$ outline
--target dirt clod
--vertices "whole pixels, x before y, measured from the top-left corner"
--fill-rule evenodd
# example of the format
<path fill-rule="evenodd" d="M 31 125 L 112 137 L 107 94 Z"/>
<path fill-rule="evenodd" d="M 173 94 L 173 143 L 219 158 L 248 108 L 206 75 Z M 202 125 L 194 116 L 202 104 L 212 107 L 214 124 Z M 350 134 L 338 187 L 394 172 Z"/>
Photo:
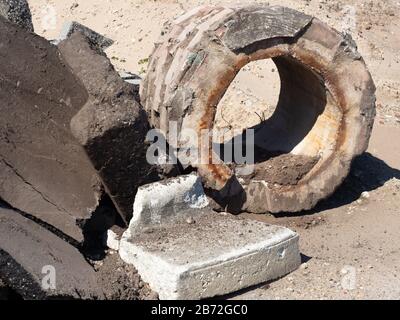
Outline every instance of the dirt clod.
<path fill-rule="evenodd" d="M 120 258 L 118 254 L 109 254 L 103 261 L 101 266 L 98 267 L 99 282 L 103 289 L 107 300 L 154 300 L 158 299 L 158 295 L 150 289 L 148 285 L 142 281 L 137 271 L 134 267 L 123 262 Z"/>

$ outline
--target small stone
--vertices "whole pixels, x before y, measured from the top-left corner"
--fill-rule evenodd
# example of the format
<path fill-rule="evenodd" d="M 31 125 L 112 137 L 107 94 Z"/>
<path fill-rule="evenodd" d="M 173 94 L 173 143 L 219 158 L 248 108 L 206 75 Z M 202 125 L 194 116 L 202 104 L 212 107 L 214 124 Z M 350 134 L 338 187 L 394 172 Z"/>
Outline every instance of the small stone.
<path fill-rule="evenodd" d="M 186 219 L 186 223 L 191 225 L 196 223 L 194 219 L 191 217 L 190 217 Z"/>
<path fill-rule="evenodd" d="M 369 192 L 365 191 L 366 192 L 362 192 L 361 197 L 364 199 L 369 199 L 370 197 L 370 196 Z"/>

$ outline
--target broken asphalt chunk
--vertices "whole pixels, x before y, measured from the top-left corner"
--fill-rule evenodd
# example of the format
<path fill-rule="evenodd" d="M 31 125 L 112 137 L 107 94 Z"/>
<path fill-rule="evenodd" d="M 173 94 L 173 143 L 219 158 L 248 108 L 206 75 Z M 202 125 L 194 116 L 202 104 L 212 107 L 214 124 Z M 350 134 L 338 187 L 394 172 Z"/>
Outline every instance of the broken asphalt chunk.
<path fill-rule="evenodd" d="M 124 221 L 128 223 L 132 215 L 132 207 L 137 189 L 140 185 L 159 180 L 158 168 L 149 164 L 146 159 L 146 146 L 145 139 L 150 128 L 145 111 L 135 99 L 135 87 L 124 81 L 114 69 L 109 60 L 105 55 L 97 51 L 86 37 L 80 33 L 74 33 L 71 37 L 59 44 L 60 51 L 72 69 L 74 74 L 84 86 L 89 94 L 89 98 L 86 104 L 75 116 L 71 122 L 71 131 L 84 148 L 102 181 L 107 192 Z"/>
<path fill-rule="evenodd" d="M 21 215 L 16 211 L 0 207 L 0 273 L 6 284 L 26 299 L 59 299 L 64 298 L 87 299 L 100 299 L 104 297 L 102 289 L 98 285 L 95 271 L 87 262 L 78 250 L 46 229 Z"/>
<path fill-rule="evenodd" d="M 83 232 L 77 224 L 90 219 L 98 206 L 102 191 L 101 182 L 82 148 L 70 132 L 70 120 L 81 109 L 88 99 L 88 94 L 85 88 L 72 73 L 56 47 L 44 39 L 22 29 L 0 17 L 0 45 L 1 49 L 0 64 L 0 197 L 11 206 L 25 212 L 51 225 L 77 241 L 83 241 Z"/>
<path fill-rule="evenodd" d="M 4 17 L 11 22 L 15 23 L 15 24 L 29 32 L 33 32 L 34 30 L 32 22 L 32 18 L 29 6 L 27 0 L 0 0 L 0 16 Z"/>

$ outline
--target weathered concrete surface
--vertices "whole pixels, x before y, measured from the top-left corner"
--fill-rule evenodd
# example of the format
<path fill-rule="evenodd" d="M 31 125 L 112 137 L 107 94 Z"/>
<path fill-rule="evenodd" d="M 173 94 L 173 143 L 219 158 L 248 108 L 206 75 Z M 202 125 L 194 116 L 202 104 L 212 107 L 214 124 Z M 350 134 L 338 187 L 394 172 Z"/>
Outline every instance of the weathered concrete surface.
<path fill-rule="evenodd" d="M 111 229 L 107 231 L 106 239 L 106 243 L 107 247 L 113 250 L 117 251 L 119 250 L 121 237 L 116 233 L 112 230 Z"/>
<path fill-rule="evenodd" d="M 174 224 L 175 220 L 182 216 L 186 217 L 191 214 L 196 215 L 201 214 L 201 209 L 206 208 L 209 204 L 207 197 L 204 192 L 201 180 L 197 175 L 191 175 L 181 176 L 163 181 L 142 186 L 138 189 L 133 208 L 133 217 L 130 224 L 130 228 L 136 228 L 143 229 L 160 225 Z"/>
<path fill-rule="evenodd" d="M 134 214 L 128 230 L 124 233 L 119 244 L 119 254 L 124 261 L 134 265 L 143 279 L 159 294 L 161 299 L 200 299 L 229 293 L 283 276 L 297 268 L 300 263 L 300 257 L 297 234 L 285 228 L 267 225 L 260 222 L 242 220 L 226 214 L 222 215 L 212 211 L 209 207 L 200 179 L 195 175 L 188 175 L 140 187 L 134 203 Z"/>
<path fill-rule="evenodd" d="M 55 46 L 51 45 L 44 39 L 20 28 L 0 17 L 0 168 L 0 197 L 13 207 L 26 212 L 53 226 L 78 241 L 83 241 L 82 231 L 76 224 L 89 219 L 97 207 L 101 193 L 101 184 L 85 152 L 70 132 L 70 123 L 72 118 L 87 101 L 88 95 L 85 88 L 73 74 Z"/>
<path fill-rule="evenodd" d="M 39 225 L 21 216 L 18 212 L 0 207 L 0 273 L 6 284 L 12 288 L 25 299 L 50 299 L 65 298 L 88 299 L 103 299 L 103 293 L 97 283 L 95 271 L 86 261 L 78 250 Z M 50 284 L 45 277 L 50 274 L 48 270 L 55 271 L 55 288 L 43 287 L 42 284 Z"/>
<path fill-rule="evenodd" d="M 20 27 L 28 31 L 33 32 L 34 30 L 32 22 L 32 18 L 29 6 L 27 0 L 0 0 L 0 16 L 4 17 L 11 22 L 15 23 Z"/>
<path fill-rule="evenodd" d="M 191 223 L 184 219 L 166 227 L 155 227 L 150 231 L 131 234 L 125 232 L 120 245 L 120 255 L 123 260 L 134 265 L 144 281 L 148 282 L 152 289 L 158 292 L 161 299 L 201 299 L 231 293 L 235 291 L 281 277 L 295 270 L 300 264 L 300 256 L 298 244 L 298 235 L 285 227 L 271 226 L 260 222 L 241 220 L 211 212 L 201 214 L 195 217 Z"/>
<path fill-rule="evenodd" d="M 129 221 L 132 215 L 132 207 L 138 186 L 158 180 L 158 168 L 149 164 L 146 159 L 146 147 L 145 138 L 150 128 L 146 114 L 134 97 L 135 90 L 134 86 L 122 80 L 118 73 L 113 68 L 109 60 L 104 54 L 93 47 L 85 36 L 79 33 L 74 33 L 71 37 L 59 44 L 59 49 L 62 55 L 86 89 L 89 94 L 89 98 L 86 104 L 74 117 L 71 122 L 72 133 L 84 148 L 103 183 L 106 190 L 125 222 Z"/>
<path fill-rule="evenodd" d="M 248 6 L 204 6 L 193 10 L 172 22 L 156 47 L 151 57 L 147 74 L 141 89 L 141 101 L 149 114 L 151 123 L 167 135 L 169 121 L 178 121 L 178 133 L 193 129 L 200 138 L 202 130 L 212 130 L 218 103 L 241 68 L 250 62 L 262 59 L 273 59 L 281 76 L 281 94 L 274 116 L 256 126 L 255 150 L 262 150 L 261 154 L 290 154 L 319 158 L 318 163 L 294 186 L 273 185 L 264 180 L 249 180 L 238 188 L 235 174 L 214 152 L 210 144 L 190 145 L 182 138 L 173 147 L 199 148 L 206 160 L 214 155 L 217 161 L 211 164 L 191 160 L 190 165 L 197 168 L 207 187 L 217 195 L 224 193 L 232 198 L 232 194 L 245 194 L 240 209 L 256 213 L 273 212 L 294 212 L 312 208 L 320 200 L 332 194 L 348 174 L 352 159 L 366 150 L 375 116 L 375 87 L 369 72 L 351 37 L 342 35 L 317 19 L 289 9 L 277 6 L 273 7 L 260 4 Z M 266 159 L 260 159 L 258 163 L 264 163 Z"/>
<path fill-rule="evenodd" d="M 87 27 L 75 21 L 65 22 L 60 33 L 59 37 L 60 38 L 56 40 L 56 44 L 58 44 L 62 41 L 67 39 L 72 36 L 75 32 L 79 32 L 86 36 L 90 41 L 92 45 L 102 50 L 104 50 L 112 45 L 114 42 L 113 40 L 106 37 Z"/>

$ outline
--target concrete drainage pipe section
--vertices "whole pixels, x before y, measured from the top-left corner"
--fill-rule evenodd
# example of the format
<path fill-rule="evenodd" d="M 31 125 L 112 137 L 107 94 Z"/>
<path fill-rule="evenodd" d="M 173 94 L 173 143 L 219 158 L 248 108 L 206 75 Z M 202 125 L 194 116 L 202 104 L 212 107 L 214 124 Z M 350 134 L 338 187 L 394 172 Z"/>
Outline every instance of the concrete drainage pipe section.
<path fill-rule="evenodd" d="M 200 173 L 206 186 L 213 191 L 222 206 L 225 198 L 228 206 L 234 198 L 241 210 L 257 213 L 295 212 L 312 208 L 320 200 L 332 194 L 348 174 L 352 159 L 366 150 L 375 118 L 375 86 L 351 36 L 340 34 L 319 20 L 288 8 L 259 5 L 235 7 L 203 6 L 193 10 L 169 24 L 161 42 L 157 44 L 150 61 L 148 75 L 141 89 L 141 99 L 150 116 L 152 124 L 168 136 L 170 121 L 177 121 L 179 133 L 187 129 L 195 130 L 200 136 L 201 130 L 213 128 L 217 106 L 229 86 L 242 67 L 253 61 L 272 58 L 278 69 L 281 81 L 280 97 L 274 114 L 255 128 L 255 175 L 242 179 L 237 178 L 233 170 L 221 160 L 213 164 L 190 163 Z M 268 175 L 272 171 L 287 173 L 284 169 L 291 166 L 293 170 L 300 167 L 294 181 L 275 181 Z M 199 150 L 209 156 L 215 155 L 213 148 L 203 143 Z M 168 142 L 179 148 L 179 142 Z"/>

